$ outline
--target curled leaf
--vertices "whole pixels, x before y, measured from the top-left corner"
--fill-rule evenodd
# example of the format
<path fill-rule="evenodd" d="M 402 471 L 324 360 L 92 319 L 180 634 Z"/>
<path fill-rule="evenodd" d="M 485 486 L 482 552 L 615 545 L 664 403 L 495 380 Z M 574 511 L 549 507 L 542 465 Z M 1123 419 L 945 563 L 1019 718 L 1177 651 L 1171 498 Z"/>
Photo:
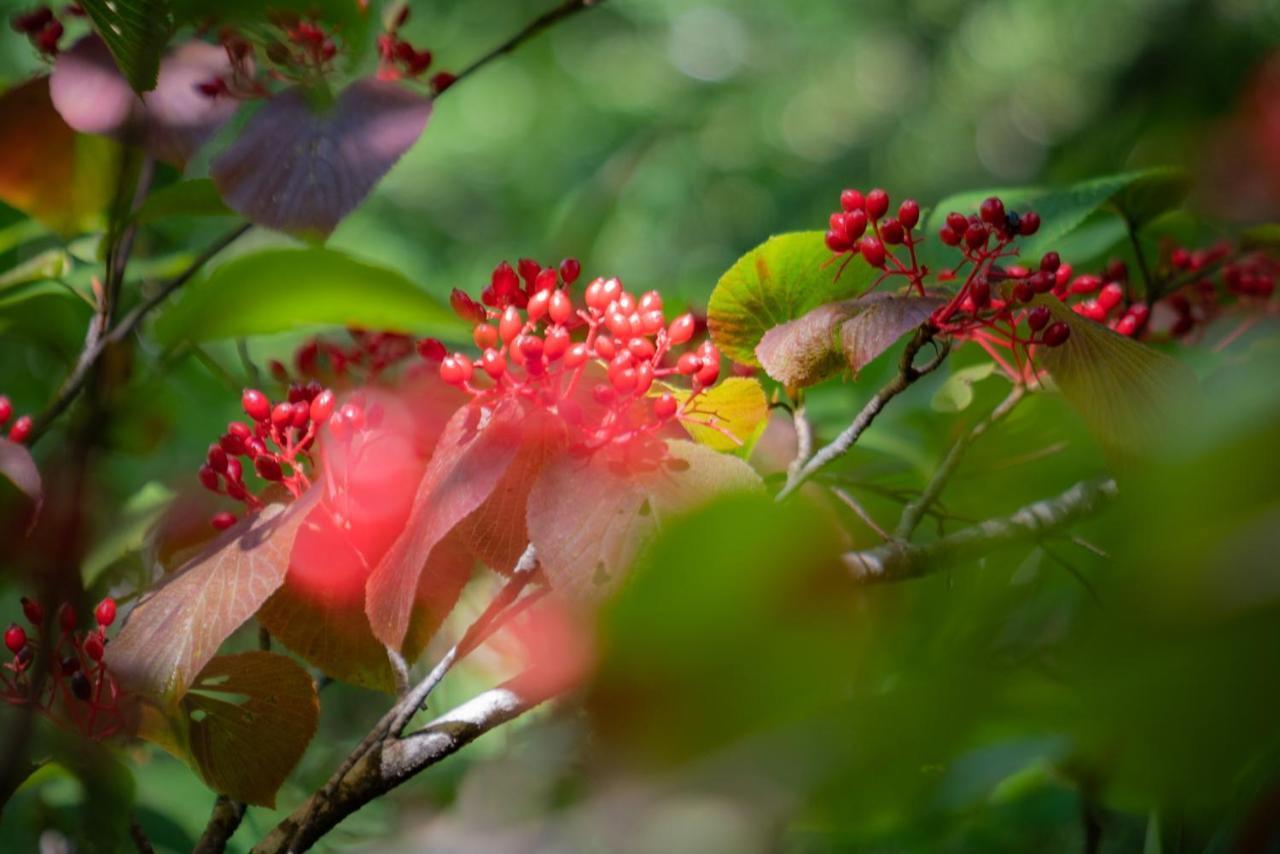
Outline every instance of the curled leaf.
<path fill-rule="evenodd" d="M 791 388 L 813 385 L 839 373 L 844 369 L 845 361 L 839 334 L 841 326 L 857 313 L 851 300 L 819 306 L 798 318 L 771 328 L 765 332 L 755 350 L 759 363 L 771 378 Z"/>
<path fill-rule="evenodd" d="M 907 333 L 923 324 L 937 308 L 946 302 L 942 298 L 880 294 L 873 294 L 858 300 L 857 305 L 861 310 L 841 327 L 841 340 L 847 365 L 856 376 L 864 366 L 883 353 Z"/>
<path fill-rule="evenodd" d="M 431 100 L 392 82 L 366 78 L 350 85 L 330 105 L 316 106 L 302 89 L 294 88 L 275 96 L 253 116 L 236 142 L 212 163 L 212 178 L 230 207 L 256 224 L 312 239 L 323 239 L 357 206 L 422 133 L 431 110 Z"/>
<path fill-rule="evenodd" d="M 973 385 L 991 376 L 996 370 L 995 362 L 988 361 L 956 370 L 942 384 L 935 393 L 931 401 L 931 406 L 935 411 L 952 413 L 962 411 L 970 405 L 974 398 Z"/>

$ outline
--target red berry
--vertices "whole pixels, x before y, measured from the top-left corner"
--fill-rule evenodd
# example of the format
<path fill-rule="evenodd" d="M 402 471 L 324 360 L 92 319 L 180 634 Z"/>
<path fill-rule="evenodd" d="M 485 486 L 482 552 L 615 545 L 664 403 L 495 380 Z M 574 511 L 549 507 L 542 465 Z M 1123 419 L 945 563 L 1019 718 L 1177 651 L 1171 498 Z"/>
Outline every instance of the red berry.
<path fill-rule="evenodd" d="M 14 421 L 9 433 L 9 439 L 14 442 L 20 444 L 26 440 L 32 431 L 33 423 L 31 417 L 27 415 L 22 415 Z"/>
<path fill-rule="evenodd" d="M 44 616 L 44 609 L 39 603 L 26 597 L 21 597 L 21 603 L 25 618 L 34 625 L 39 625 L 43 622 Z"/>
<path fill-rule="evenodd" d="M 868 222 L 867 216 L 864 210 L 859 209 L 845 214 L 842 221 L 843 228 L 851 241 L 857 240 L 865 233 Z"/>
<path fill-rule="evenodd" d="M 219 479 L 217 473 L 207 465 L 203 465 L 198 472 L 198 477 L 202 485 L 209 490 L 216 492 L 219 490 Z"/>
<path fill-rule="evenodd" d="M 59 608 L 57 614 L 59 624 L 65 633 L 74 631 L 77 625 L 77 616 L 73 607 L 68 603 L 63 603 Z"/>
<path fill-rule="evenodd" d="M 830 230 L 825 233 L 824 238 L 825 243 L 828 249 L 834 253 L 838 254 L 842 254 L 850 250 L 851 243 L 847 234 L 843 231 Z"/>
<path fill-rule="evenodd" d="M 117 605 L 113 598 L 107 596 L 97 604 L 94 613 L 96 621 L 99 625 L 104 627 L 109 626 L 114 623 L 117 613 Z"/>
<path fill-rule="evenodd" d="M 1041 306 L 1037 306 L 1030 311 L 1027 318 L 1027 323 L 1031 330 L 1035 331 L 1039 331 L 1047 326 L 1051 318 L 1051 314 L 1048 308 Z"/>
<path fill-rule="evenodd" d="M 1052 273 L 1059 269 L 1061 262 L 1059 253 L 1055 252 L 1048 252 L 1041 258 L 1040 265 L 1040 270 L 1045 272 Z"/>
<path fill-rule="evenodd" d="M 684 353 L 678 358 L 676 368 L 677 372 L 683 375 L 692 375 L 699 371 L 703 366 L 703 361 L 696 353 Z"/>
<path fill-rule="evenodd" d="M 565 366 L 568 368 L 576 368 L 584 364 L 589 356 L 587 345 L 584 343 L 579 343 L 571 346 L 565 355 Z"/>
<path fill-rule="evenodd" d="M 1125 315 L 1118 320 L 1113 330 L 1122 336 L 1131 336 L 1135 334 L 1138 323 L 1137 318 L 1132 315 Z"/>
<path fill-rule="evenodd" d="M 457 78 L 454 74 L 447 72 L 439 72 L 431 78 L 430 83 L 433 93 L 437 95 L 442 93 L 452 86 L 456 82 Z"/>
<path fill-rule="evenodd" d="M 670 343 L 674 345 L 681 345 L 686 343 L 693 337 L 696 327 L 696 320 L 692 314 L 687 313 L 679 316 L 672 321 L 667 332 Z"/>
<path fill-rule="evenodd" d="M 718 354 L 715 359 L 709 359 L 705 361 L 702 367 L 695 376 L 695 381 L 698 386 L 702 387 L 706 387 L 715 383 L 719 376 L 720 368 Z"/>
<path fill-rule="evenodd" d="M 581 264 L 576 258 L 566 258 L 561 263 L 559 267 L 560 276 L 566 285 L 571 285 L 579 278 L 581 271 Z"/>
<path fill-rule="evenodd" d="M 961 241 L 961 235 L 949 225 L 943 225 L 939 231 L 939 239 L 945 244 L 951 246 L 957 246 Z"/>
<path fill-rule="evenodd" d="M 886 244 L 893 245 L 901 244 L 905 238 L 905 230 L 902 224 L 896 219 L 890 218 L 885 221 L 880 227 L 880 233 L 883 240 Z"/>
<path fill-rule="evenodd" d="M 844 211 L 848 212 L 861 209 L 865 203 L 862 193 L 857 190 L 851 189 L 846 189 L 841 193 L 840 200 L 841 206 Z"/>
<path fill-rule="evenodd" d="M 274 426 L 280 429 L 286 429 L 293 420 L 293 407 L 290 403 L 281 402 L 274 407 L 271 412 L 271 421 Z"/>
<path fill-rule="evenodd" d="M 1173 250 L 1171 256 L 1171 262 L 1174 267 L 1181 270 L 1188 269 L 1191 265 L 1191 253 L 1185 248 L 1180 247 Z"/>
<path fill-rule="evenodd" d="M 990 301 L 990 285 L 985 279 L 981 279 L 974 282 L 969 289 L 969 295 L 976 307 L 982 308 L 988 305 Z"/>
<path fill-rule="evenodd" d="M 551 294 L 548 309 L 548 313 L 553 323 L 563 324 L 571 318 L 573 313 L 572 302 L 568 294 L 561 290 L 557 290 Z"/>
<path fill-rule="evenodd" d="M 104 653 L 104 645 L 101 638 L 96 634 L 90 634 L 85 639 L 83 643 L 83 649 L 86 655 L 92 660 L 96 662 L 101 661 Z M 86 699 L 82 696 L 81 699 Z"/>
<path fill-rule="evenodd" d="M 225 530 L 235 524 L 237 520 L 235 515 L 228 512 L 220 512 L 213 515 L 210 520 L 210 523 L 213 528 L 220 531 Z"/>
<path fill-rule="evenodd" d="M 604 334 L 597 336 L 594 342 L 595 355 L 600 358 L 605 359 L 612 359 L 617 351 L 617 347 L 613 339 Z"/>
<path fill-rule="evenodd" d="M 919 221 L 920 211 L 919 205 L 914 199 L 906 199 L 901 203 L 898 213 L 898 218 L 902 224 L 907 229 L 911 229 L 915 227 Z"/>
<path fill-rule="evenodd" d="M 878 239 L 869 236 L 862 239 L 860 243 L 860 251 L 863 257 L 870 266 L 879 268 L 884 266 L 886 259 L 886 251 L 884 246 Z"/>
<path fill-rule="evenodd" d="M 554 290 L 557 286 L 558 282 L 558 278 L 557 271 L 553 268 L 545 268 L 538 273 L 534 280 L 533 286 L 535 291 L 541 292 Z"/>
<path fill-rule="evenodd" d="M 1029 236 L 1034 234 L 1038 231 L 1040 224 L 1040 219 L 1037 213 L 1030 211 L 1022 215 L 1019 228 L 1019 233 L 1023 236 Z"/>
<path fill-rule="evenodd" d="M 530 299 L 528 305 L 528 318 L 531 323 L 537 323 L 547 313 L 552 292 L 549 290 L 538 290 Z M 548 272 L 544 270 L 543 273 Z"/>
<path fill-rule="evenodd" d="M 889 210 L 889 194 L 877 187 L 877 188 L 868 193 L 866 201 L 861 208 L 867 212 L 867 217 L 874 220 L 879 219 Z"/>
<path fill-rule="evenodd" d="M 242 395 L 242 406 L 247 415 L 255 421 L 264 421 L 271 415 L 271 409 L 269 401 L 261 391 L 254 389 L 245 389 Z"/>
<path fill-rule="evenodd" d="M 463 320 L 470 323 L 478 323 L 485 319 L 485 309 L 467 294 L 458 288 L 453 288 L 450 295 L 450 304 L 455 313 Z"/>
<path fill-rule="evenodd" d="M 214 444 L 209 447 L 207 455 L 207 460 L 208 466 L 216 472 L 221 472 L 226 470 L 228 457 L 224 449 L 219 444 Z"/>
<path fill-rule="evenodd" d="M 464 370 L 454 356 L 448 356 L 440 363 L 439 373 L 442 380 L 447 384 L 460 386 L 464 384 L 468 378 Z"/>
<path fill-rule="evenodd" d="M 486 322 L 475 326 L 472 337 L 475 344 L 481 350 L 496 346 L 498 341 L 498 333 L 496 328 Z M 446 354 L 444 346 L 440 344 L 438 350 L 433 351 L 439 354 L 437 360 L 443 359 Z"/>
<path fill-rule="evenodd" d="M 292 416 L 291 423 L 292 427 L 300 430 L 305 428 L 308 423 L 310 415 L 310 407 L 308 401 L 304 400 L 300 400 L 292 404 Z"/>
<path fill-rule="evenodd" d="M 1021 281 L 1014 285 L 1012 293 L 1015 300 L 1022 303 L 1029 303 L 1035 296 L 1035 290 L 1029 282 Z"/>
<path fill-rule="evenodd" d="M 660 420 L 665 420 L 674 416 L 678 409 L 678 402 L 672 394 L 668 393 L 664 393 L 653 402 L 653 410 L 656 417 Z"/>
<path fill-rule="evenodd" d="M 1042 337 L 1042 340 L 1045 345 L 1051 347 L 1057 347 L 1064 343 L 1070 336 L 1070 328 L 1063 322 L 1059 321 L 1053 323 L 1046 328 Z"/>
<path fill-rule="evenodd" d="M 504 343 L 509 344 L 520 333 L 524 326 L 524 321 L 518 309 L 513 306 L 508 306 L 504 311 L 501 317 L 498 328 L 499 337 Z"/>
<path fill-rule="evenodd" d="M 993 196 L 988 198 L 983 201 L 980 207 L 980 215 L 982 220 L 987 223 L 993 225 L 1001 224 L 1005 219 L 1005 211 L 1003 203 L 999 198 Z"/>
<path fill-rule="evenodd" d="M 336 401 L 334 393 L 330 389 L 325 389 L 316 396 L 310 403 L 309 412 L 310 419 L 318 424 L 323 424 L 331 415 L 334 409 Z"/>
<path fill-rule="evenodd" d="M 1097 299 L 1098 304 L 1103 308 L 1104 312 L 1108 312 L 1122 301 L 1124 296 L 1123 286 L 1115 282 L 1111 282 L 1103 287 L 1099 293 Z"/>
<path fill-rule="evenodd" d="M 254 468 L 258 475 L 265 480 L 272 481 L 279 481 L 283 479 L 283 471 L 278 461 L 273 457 L 264 455 L 256 458 L 254 462 Z"/>
<path fill-rule="evenodd" d="M 958 212 L 952 212 L 947 215 L 945 224 L 958 234 L 963 235 L 970 225 L 969 220 L 962 214 Z"/>
<path fill-rule="evenodd" d="M 506 372 L 506 359 L 501 353 L 492 348 L 488 348 L 483 352 L 480 362 L 482 369 L 492 378 L 496 380 Z"/>
<path fill-rule="evenodd" d="M 12 403 L 6 395 L 0 395 L 0 425 L 6 423 L 11 416 L 13 411 Z"/>
<path fill-rule="evenodd" d="M 970 224 L 964 233 L 964 239 L 967 245 L 972 249 L 977 249 L 984 246 L 987 242 L 988 234 L 987 229 L 979 224 Z"/>
<path fill-rule="evenodd" d="M 16 624 L 11 624 L 6 630 L 4 636 L 6 647 L 15 655 L 26 646 L 27 639 L 26 632 L 22 627 Z"/>
<path fill-rule="evenodd" d="M 1028 280 L 1037 293 L 1047 293 L 1053 290 L 1055 283 L 1055 279 L 1053 275 L 1042 270 L 1031 275 Z"/>

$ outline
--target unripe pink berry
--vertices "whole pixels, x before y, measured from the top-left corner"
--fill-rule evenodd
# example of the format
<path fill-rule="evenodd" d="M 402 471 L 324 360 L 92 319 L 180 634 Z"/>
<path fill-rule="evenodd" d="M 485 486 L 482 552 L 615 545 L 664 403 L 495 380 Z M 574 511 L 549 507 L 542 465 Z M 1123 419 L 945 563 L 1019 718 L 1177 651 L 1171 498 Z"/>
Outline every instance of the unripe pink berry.
<path fill-rule="evenodd" d="M 442 360 L 439 370 L 439 374 L 442 380 L 447 384 L 460 386 L 465 383 L 466 377 L 463 370 L 454 356 L 449 356 Z"/>
<path fill-rule="evenodd" d="M 549 303 L 549 315 L 552 321 L 557 324 L 562 324 L 569 320 L 573 313 L 572 299 L 563 291 L 557 290 L 552 293 Z"/>

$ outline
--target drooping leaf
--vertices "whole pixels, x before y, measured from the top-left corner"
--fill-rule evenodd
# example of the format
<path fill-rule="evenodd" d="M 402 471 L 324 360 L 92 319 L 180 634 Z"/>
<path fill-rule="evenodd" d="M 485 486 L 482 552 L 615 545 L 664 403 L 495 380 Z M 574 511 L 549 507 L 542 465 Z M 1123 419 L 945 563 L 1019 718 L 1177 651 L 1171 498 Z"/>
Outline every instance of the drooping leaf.
<path fill-rule="evenodd" d="M 84 0 L 80 5 L 107 46 L 124 76 L 135 91 L 140 93 L 156 88 L 161 55 L 170 33 L 172 22 L 170 6 L 167 0 Z"/>
<path fill-rule="evenodd" d="M 400 648 L 409 629 L 414 595 L 431 553 L 461 521 L 487 501 L 516 457 L 525 439 L 523 428 L 524 408 L 513 401 L 503 400 L 493 404 L 471 404 L 458 410 L 447 425 L 415 496 L 405 528 L 371 574 L 366 585 L 366 611 L 375 636 L 386 646 Z"/>
<path fill-rule="evenodd" d="M 762 482 L 754 470 L 741 459 L 689 441 L 673 440 L 666 443 L 666 457 L 655 467 L 637 468 L 603 450 L 587 457 L 562 455 L 547 464 L 531 492 L 528 505 L 528 529 L 543 571 L 553 588 L 581 597 L 596 597 L 615 587 L 656 528 L 671 517 L 691 510 L 719 495 L 760 489 Z"/>
<path fill-rule="evenodd" d="M 1066 342 L 1057 348 L 1038 348 L 1037 356 L 1067 400 L 1106 449 L 1124 452 L 1141 452 L 1187 409 L 1196 407 L 1200 394 L 1196 378 L 1183 363 L 1077 314 L 1056 298 L 1038 297 L 1037 303 L 1048 306 L 1055 319 L 1066 323 L 1072 332 Z"/>
<path fill-rule="evenodd" d="M 799 317 L 817 306 L 862 293 L 874 279 L 874 273 L 868 265 L 855 258 L 837 279 L 838 264 L 832 262 L 836 257 L 826 248 L 822 232 L 799 232 L 775 236 L 740 258 L 719 280 L 709 300 L 708 321 L 711 334 L 721 352 L 740 363 L 758 366 L 755 348 L 768 330 Z"/>
<path fill-rule="evenodd" d="M 311 239 L 323 239 L 366 197 L 369 192 L 421 135 L 431 110 L 431 100 L 393 82 L 365 78 L 350 85 L 331 104 L 316 106 L 304 91 L 295 87 L 272 98 L 250 121 L 234 144 L 214 161 L 211 168 L 212 178 L 229 206 L 254 223 Z"/>
<path fill-rule="evenodd" d="M 24 446 L 0 437 L 0 474 L 33 501 L 38 512 L 43 500 L 42 478 L 29 450 Z"/>
<path fill-rule="evenodd" d="M 176 182 L 150 194 L 132 217 L 137 224 L 144 224 L 159 221 L 175 216 L 233 216 L 234 214 L 223 201 L 212 181 L 206 177 Z"/>
<path fill-rule="evenodd" d="M 221 533 L 209 546 L 163 581 L 139 602 L 108 649 L 108 664 L 126 686 L 145 695 L 171 700 L 181 696 L 228 636 L 251 617 L 284 580 L 294 540 L 319 492 L 311 489 L 290 506 L 272 505 Z"/>
<path fill-rule="evenodd" d="M 931 405 L 934 411 L 952 413 L 963 411 L 970 405 L 974 398 L 973 385 L 993 375 L 997 369 L 995 363 L 989 361 L 956 370 L 945 380 L 935 393 L 931 401 Z"/>
<path fill-rule="evenodd" d="M 275 248 L 244 255 L 222 265 L 208 277 L 185 288 L 182 295 L 157 321 L 155 332 L 160 342 L 199 341 L 272 333 L 311 325 L 330 324 L 424 334 L 446 334 L 461 327 L 455 315 L 398 272 L 357 260 L 338 251 L 322 248 L 285 249 Z"/>
<path fill-rule="evenodd" d="M 98 221 L 112 194 L 117 170 L 118 146 L 111 141 L 77 134 L 56 111 L 50 98 L 48 78 L 38 78 L 12 88 L 0 95 L 0 148 L 6 155 L 0 159 L 0 200 L 37 219 L 55 231 L 67 236 L 89 228 Z"/>
<path fill-rule="evenodd" d="M 253 805 L 273 807 L 277 791 L 298 762 L 315 733 L 320 711 L 315 685 L 310 675 L 290 658 L 268 652 L 254 651 L 214 657 L 200 672 L 177 707 L 167 715 L 150 708 L 143 715 L 140 736 L 155 743 L 192 765 L 212 790 Z"/>
<path fill-rule="evenodd" d="M 199 84 L 230 73 L 231 65 L 224 47 L 196 40 L 185 42 L 164 58 L 159 67 L 159 76 L 154 88 L 139 97 L 121 75 L 102 40 L 90 34 L 59 56 L 49 83 L 53 103 L 66 122 L 80 132 L 110 136 L 143 146 L 153 157 L 183 168 L 188 160 L 238 110 L 239 102 L 231 98 L 208 98 L 197 89 Z"/>
<path fill-rule="evenodd" d="M 920 326 L 945 301 L 937 297 L 904 296 L 885 294 L 874 294 L 857 301 L 860 311 L 841 326 L 841 338 L 845 359 L 855 376 L 865 366 L 898 341 L 902 336 Z"/>
<path fill-rule="evenodd" d="M 71 266 L 70 258 L 65 250 L 56 249 L 43 252 L 0 274 L 0 290 L 23 284 L 49 279 L 57 279 L 67 274 Z"/>
<path fill-rule="evenodd" d="M 731 376 L 701 394 L 695 404 L 680 420 L 681 425 L 693 439 L 717 451 L 723 452 L 747 454 L 764 429 L 768 413 L 768 401 L 759 382 L 753 378 Z M 682 401 L 688 397 L 688 392 L 682 390 L 675 395 Z M 711 422 L 715 427 L 699 422 Z"/>
<path fill-rule="evenodd" d="M 816 384 L 845 370 L 845 362 L 840 334 L 840 327 L 855 314 L 854 301 L 848 300 L 822 305 L 793 320 L 778 325 L 765 332 L 755 350 L 759 363 L 770 377 L 790 388 L 804 387 Z"/>

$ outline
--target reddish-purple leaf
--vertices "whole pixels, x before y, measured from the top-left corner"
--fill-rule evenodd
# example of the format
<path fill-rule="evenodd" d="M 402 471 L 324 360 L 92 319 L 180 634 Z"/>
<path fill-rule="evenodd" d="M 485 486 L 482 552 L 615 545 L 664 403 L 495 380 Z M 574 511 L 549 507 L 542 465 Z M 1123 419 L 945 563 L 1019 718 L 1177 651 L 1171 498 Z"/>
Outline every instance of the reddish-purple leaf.
<path fill-rule="evenodd" d="M 856 301 L 855 306 L 860 312 L 842 325 L 841 332 L 842 345 L 848 366 L 856 376 L 861 369 L 889 348 L 905 334 L 924 323 L 936 309 L 945 302 L 941 297 L 906 296 L 883 294 L 873 294 Z"/>
<path fill-rule="evenodd" d="M 153 156 L 181 168 L 199 148 L 213 136 L 238 108 L 239 102 L 229 97 L 210 98 L 200 93 L 196 85 L 230 72 L 230 64 L 224 48 L 195 40 L 180 45 L 161 62 L 156 88 L 139 97 L 120 73 L 108 49 L 96 35 L 88 35 L 58 57 L 49 83 L 54 105 L 67 123 L 79 132 L 105 135 L 140 144 Z"/>
<path fill-rule="evenodd" d="M 43 501 L 43 491 L 40 473 L 28 449 L 7 439 L 0 438 L 0 473 L 34 502 L 37 514 Z"/>
<path fill-rule="evenodd" d="M 822 305 L 795 319 L 770 328 L 764 333 L 756 347 L 755 352 L 760 364 L 771 378 L 789 387 L 803 387 L 818 383 L 840 372 L 845 365 L 839 338 L 839 327 L 857 312 L 853 301 L 842 301 Z"/>
<path fill-rule="evenodd" d="M 461 522 L 487 500 L 517 456 L 526 439 L 525 429 L 526 412 L 520 404 L 505 399 L 496 403 L 474 403 L 458 410 L 445 428 L 418 489 L 405 528 L 371 574 L 366 587 L 366 610 L 374 635 L 385 645 L 400 649 L 410 627 L 414 598 L 423 570 L 433 550 Z"/>
<path fill-rule="evenodd" d="M 349 86 L 329 105 L 312 104 L 305 91 L 295 87 L 275 96 L 253 116 L 236 142 L 212 163 L 211 174 L 227 205 L 258 225 L 312 238 L 326 236 L 352 211 L 422 133 L 431 110 L 431 100 L 389 80 L 363 79 Z"/>
<path fill-rule="evenodd" d="M 255 613 L 284 580 L 294 539 L 321 491 L 311 489 L 290 506 L 272 505 L 219 534 L 203 551 L 172 574 L 140 601 L 108 649 L 109 666 L 126 687 L 143 694 L 170 699 L 181 697 L 224 640 Z"/>
<path fill-rule="evenodd" d="M 585 458 L 563 453 L 547 464 L 529 496 L 527 527 L 543 571 L 553 588 L 588 598 L 608 591 L 621 579 L 641 547 L 667 517 L 693 509 L 720 494 L 761 488 L 761 479 L 744 460 L 690 441 L 672 440 L 666 443 L 666 458 L 655 468 L 635 470 L 620 464 L 605 451 Z"/>

